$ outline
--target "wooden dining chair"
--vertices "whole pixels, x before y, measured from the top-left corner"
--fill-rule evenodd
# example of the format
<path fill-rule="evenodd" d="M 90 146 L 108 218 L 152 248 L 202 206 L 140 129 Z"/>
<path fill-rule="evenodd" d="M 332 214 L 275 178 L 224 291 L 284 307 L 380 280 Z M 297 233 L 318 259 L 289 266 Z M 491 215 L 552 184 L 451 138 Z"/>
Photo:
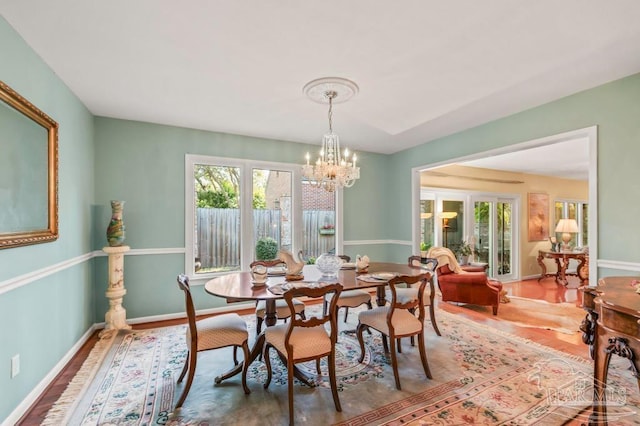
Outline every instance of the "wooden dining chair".
<path fill-rule="evenodd" d="M 391 300 L 389 305 L 360 312 L 358 316 L 358 325 L 356 331 L 361 350 L 359 362 L 364 361 L 365 349 L 363 337 L 364 330 L 372 329 L 376 330 L 382 334 L 382 340 L 385 353 L 390 353 L 391 361 L 395 378 L 396 388 L 401 391 L 398 369 L 396 350 L 396 344 L 399 338 L 414 336 L 418 335 L 418 344 L 420 356 L 425 374 L 430 380 L 432 377 L 427 360 L 424 333 L 424 325 L 425 311 L 423 299 L 425 287 L 429 281 L 431 273 L 412 276 L 402 275 L 392 278 L 388 283 L 391 295 Z M 405 284 L 410 288 L 402 288 L 403 294 L 399 299 L 397 286 Z M 419 284 L 417 288 L 411 285 Z M 414 312 L 418 313 L 417 317 Z"/>
<path fill-rule="evenodd" d="M 366 304 L 368 309 L 372 309 L 371 294 L 365 290 L 356 289 L 352 290 L 346 290 L 341 293 L 336 304 L 336 312 L 345 307 L 344 320 L 346 324 L 348 316 L 349 308 L 354 308 Z M 330 297 L 325 297 L 323 301 L 323 312 L 326 314 L 330 301 Z M 351 258 L 347 255 L 337 255 L 345 262 L 350 262 Z"/>
<path fill-rule="evenodd" d="M 315 360 L 318 374 L 320 374 L 320 359 L 327 356 L 327 361 L 330 385 L 336 410 L 340 413 L 341 409 L 337 388 L 335 365 L 335 349 L 337 338 L 337 325 L 335 305 L 342 288 L 341 284 L 325 284 L 315 287 L 300 287 L 289 290 L 284 293 L 284 298 L 292 313 L 295 307 L 294 303 L 295 297 L 323 298 L 327 295 L 332 295 L 330 306 L 327 313 L 319 317 L 299 318 L 294 315 L 288 323 L 269 327 L 265 331 L 265 344 L 263 350 L 263 356 L 267 369 L 267 378 L 264 386 L 265 390 L 271 382 L 272 374 L 269 352 L 271 348 L 275 349 L 280 356 L 286 360 L 288 384 L 289 425 L 292 425 L 294 420 L 293 403 L 294 366 L 298 363 Z M 325 326 L 328 322 L 331 330 L 327 332 Z"/>
<path fill-rule="evenodd" d="M 263 299 L 256 302 L 256 308 L 255 312 L 256 316 L 256 337 L 260 334 L 262 329 L 262 325 L 266 314 L 266 303 Z M 285 320 L 291 316 L 291 312 L 285 301 L 282 299 L 275 300 L 277 318 Z M 276 260 L 259 260 L 255 261 L 250 264 L 250 269 L 259 265 L 269 268 L 281 266 L 286 268 L 286 264 L 277 258 Z M 294 299 L 295 313 L 303 318 L 305 317 L 305 306 L 304 302 Z"/>
<path fill-rule="evenodd" d="M 248 333 L 246 323 L 238 314 L 234 313 L 219 315 L 196 321 L 196 314 L 190 290 L 189 280 L 186 275 L 180 274 L 177 278 L 178 285 L 185 295 L 186 311 L 188 319 L 188 327 L 186 331 L 186 339 L 188 347 L 188 354 L 183 368 L 177 382 L 181 383 L 188 370 L 187 382 L 175 408 L 176 410 L 183 405 L 192 384 L 195 373 L 198 352 L 233 346 L 235 359 L 235 348 L 241 347 L 244 354 L 244 362 L 242 370 L 242 384 L 245 394 L 251 393 L 246 382 L 246 378 L 249 362 Z"/>
<path fill-rule="evenodd" d="M 435 296 L 435 289 L 434 278 L 436 269 L 438 265 L 438 260 L 435 258 L 422 258 L 419 256 L 410 256 L 408 259 L 408 266 L 421 268 L 430 272 L 431 274 L 428 285 L 425 290 L 425 294 L 423 298 L 425 305 L 429 307 L 429 313 L 432 326 L 437 335 L 442 336 L 437 325 L 435 314 L 435 306 L 434 302 Z M 413 343 L 413 337 L 412 339 L 412 345 Z"/>

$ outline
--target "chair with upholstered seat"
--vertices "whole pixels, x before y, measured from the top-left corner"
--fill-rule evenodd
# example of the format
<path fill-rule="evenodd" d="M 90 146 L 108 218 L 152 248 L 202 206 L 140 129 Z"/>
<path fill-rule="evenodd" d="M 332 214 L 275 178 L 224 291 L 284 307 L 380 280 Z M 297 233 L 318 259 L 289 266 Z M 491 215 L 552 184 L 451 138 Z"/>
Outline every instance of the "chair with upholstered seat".
<path fill-rule="evenodd" d="M 345 308 L 344 321 L 346 324 L 348 315 L 349 308 L 354 308 L 365 304 L 372 310 L 371 295 L 368 291 L 357 289 L 352 290 L 347 290 L 342 292 L 336 304 L 336 312 L 341 308 Z M 329 298 L 325 297 L 323 303 L 323 312 L 326 314 L 330 302 Z M 350 262 L 350 257 L 346 255 L 337 255 L 345 262 Z"/>
<path fill-rule="evenodd" d="M 502 285 L 499 281 L 488 278 L 485 270 L 486 266 L 472 267 L 460 267 L 455 256 L 450 249 L 443 247 L 433 247 L 428 251 L 428 256 L 438 259 L 437 274 L 437 280 L 442 296 L 442 302 L 453 302 L 464 303 L 487 306 L 492 306 L 493 315 L 497 315 L 502 289 Z"/>
<path fill-rule="evenodd" d="M 293 303 L 295 297 L 323 298 L 328 295 L 332 296 L 328 312 L 320 317 L 312 317 L 304 319 L 293 316 L 288 323 L 269 327 L 265 331 L 265 344 L 263 350 L 263 356 L 267 369 L 267 379 L 263 387 L 267 388 L 271 382 L 272 374 L 269 352 L 271 348 L 275 349 L 281 357 L 286 360 L 288 384 L 289 423 L 294 424 L 293 405 L 294 366 L 298 363 L 315 360 L 318 374 L 320 374 L 320 359 L 326 357 L 330 384 L 335 407 L 337 411 L 342 411 L 337 390 L 335 364 L 335 347 L 337 339 L 337 325 L 335 304 L 343 287 L 339 284 L 326 284 L 314 287 L 295 287 L 285 292 L 283 297 L 292 312 L 295 307 Z M 327 322 L 330 326 L 330 332 L 325 329 Z"/>
<path fill-rule="evenodd" d="M 401 391 L 396 351 L 396 340 L 405 337 L 417 336 L 421 361 L 425 373 L 428 378 L 432 378 L 427 360 L 424 333 L 425 308 L 423 299 L 426 286 L 432 274 L 427 272 L 421 275 L 409 276 L 403 275 L 392 278 L 388 283 L 391 295 L 391 300 L 389 305 L 360 312 L 358 316 L 358 325 L 356 331 L 360 345 L 361 351 L 359 362 L 364 360 L 365 349 L 363 337 L 364 330 L 373 328 L 382 334 L 382 340 L 385 353 L 390 353 L 397 389 Z M 396 286 L 405 284 L 409 287 L 401 289 Z M 402 296 L 398 298 L 398 290 L 402 290 Z M 413 287 L 416 283 L 419 287 Z M 386 342 L 389 337 L 389 344 Z"/>
<path fill-rule="evenodd" d="M 441 335 L 436 322 L 434 301 L 435 295 L 435 291 L 434 278 L 437 266 L 438 266 L 438 260 L 434 258 L 422 258 L 419 256 L 410 256 L 408 259 L 408 265 L 412 267 L 418 267 L 429 271 L 431 274 L 428 285 L 425 289 L 425 293 L 423 298 L 425 305 L 429 307 L 429 313 L 432 326 L 437 335 L 441 337 Z"/>
<path fill-rule="evenodd" d="M 255 311 L 256 315 L 256 335 L 261 334 L 262 326 L 266 313 L 266 303 L 263 299 L 257 302 Z M 291 316 L 289 308 L 283 299 L 279 299 L 275 301 L 276 307 L 276 315 L 278 319 L 286 320 Z M 279 267 L 286 267 L 286 264 L 280 260 L 272 260 L 266 261 L 262 260 L 258 260 L 250 263 L 250 269 L 256 266 L 261 265 L 268 268 Z M 305 303 L 299 300 L 294 300 L 295 313 L 303 318 L 305 315 Z"/>
<path fill-rule="evenodd" d="M 188 348 L 188 354 L 182 371 L 177 382 L 181 383 L 188 370 L 187 382 L 175 408 L 178 409 L 183 405 L 192 384 L 195 373 L 198 352 L 233 346 L 235 355 L 235 348 L 241 347 L 244 354 L 244 364 L 242 370 L 242 384 L 245 394 L 251 393 L 246 382 L 249 354 L 247 325 L 237 313 L 219 315 L 196 321 L 196 314 L 190 290 L 189 280 L 186 275 L 180 274 L 177 278 L 179 288 L 185 293 L 186 312 L 188 319 L 188 327 L 186 331 L 186 341 Z"/>

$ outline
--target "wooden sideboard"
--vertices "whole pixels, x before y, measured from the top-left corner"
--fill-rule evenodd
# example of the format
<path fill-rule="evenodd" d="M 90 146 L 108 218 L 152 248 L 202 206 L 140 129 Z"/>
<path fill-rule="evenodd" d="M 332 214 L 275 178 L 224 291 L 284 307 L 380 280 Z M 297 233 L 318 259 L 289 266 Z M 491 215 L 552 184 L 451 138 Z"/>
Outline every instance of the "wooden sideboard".
<path fill-rule="evenodd" d="M 640 282 L 640 277 L 617 276 L 600 279 L 597 287 L 582 287 L 583 295 L 583 305 L 587 313 L 586 317 L 580 327 L 583 334 L 583 341 L 590 346 L 590 353 L 594 361 L 594 378 L 593 409 L 589 424 L 607 424 L 606 387 L 608 370 L 611 357 L 615 355 L 629 360 L 629 373 L 637 379 L 640 391 L 640 362 L 637 357 L 640 356 L 640 294 L 635 293 L 634 282 Z"/>

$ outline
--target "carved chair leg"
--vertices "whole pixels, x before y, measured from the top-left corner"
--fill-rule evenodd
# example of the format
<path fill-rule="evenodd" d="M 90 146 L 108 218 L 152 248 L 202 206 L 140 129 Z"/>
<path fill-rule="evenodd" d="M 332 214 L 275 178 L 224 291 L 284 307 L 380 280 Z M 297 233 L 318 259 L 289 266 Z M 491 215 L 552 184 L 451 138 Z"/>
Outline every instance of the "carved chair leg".
<path fill-rule="evenodd" d="M 418 335 L 418 342 L 420 354 L 421 359 L 426 376 L 430 379 L 432 379 L 432 375 L 429 367 L 426 352 L 425 340 L 424 335 L 424 330 L 419 334 Z"/>
<path fill-rule="evenodd" d="M 328 357 L 328 362 L 329 376 L 332 393 L 333 398 L 336 411 L 341 412 L 341 406 L 337 389 L 336 379 L 335 362 L 335 352 L 333 351 Z"/>
<path fill-rule="evenodd" d="M 397 340 L 397 349 L 398 353 L 402 353 L 401 340 L 400 338 L 395 339 Z"/>
<path fill-rule="evenodd" d="M 294 377 L 293 375 L 294 365 L 292 361 L 288 359 L 287 365 L 288 387 L 289 423 L 292 426 L 293 426 L 294 422 L 293 395 L 293 381 Z"/>
<path fill-rule="evenodd" d="M 177 381 L 177 383 L 181 383 L 188 369 L 190 357 L 190 351 L 188 351 L 187 354 L 182 371 Z"/>
<path fill-rule="evenodd" d="M 389 353 L 389 346 L 387 342 L 387 338 L 386 335 L 382 334 L 383 349 L 384 349 L 385 354 Z"/>
<path fill-rule="evenodd" d="M 245 394 L 250 394 L 250 390 L 248 386 L 246 381 L 248 369 L 250 362 L 249 360 L 250 356 L 248 344 L 248 341 L 245 341 L 242 346 L 244 359 L 243 358 L 242 379 L 241 377 L 242 384 Z M 237 348 L 238 347 L 234 347 L 234 355 Z"/>
<path fill-rule="evenodd" d="M 400 384 L 396 353 L 395 346 L 396 339 L 390 336 L 389 339 L 390 345 L 390 349 L 391 361 L 393 369 L 395 380 L 397 390 L 401 390 L 401 386 Z"/>
<path fill-rule="evenodd" d="M 186 398 L 192 384 L 195 373 L 196 364 L 197 360 L 197 351 L 190 351 L 189 371 L 188 373 L 187 382 L 185 386 L 182 394 L 175 407 L 176 409 L 180 408 L 183 404 Z"/>
<path fill-rule="evenodd" d="M 498 309 L 498 305 L 494 305 L 493 307 L 492 305 L 493 314 L 494 316 L 497 315 Z"/>
<path fill-rule="evenodd" d="M 321 373 L 321 365 L 320 367 L 321 362 L 320 358 L 316 358 L 316 370 L 318 375 L 322 374 Z"/>
<path fill-rule="evenodd" d="M 437 325 L 436 321 L 434 305 L 432 304 L 430 305 L 429 306 L 429 312 L 432 325 L 434 329 L 434 330 L 438 336 L 442 336 Z M 497 311 L 496 309 L 496 313 L 497 315 Z"/>
<path fill-rule="evenodd" d="M 347 322 L 347 318 L 349 310 L 349 308 L 347 305 L 345 308 L 344 321 L 345 324 Z"/>
<path fill-rule="evenodd" d="M 272 378 L 272 373 L 269 352 L 270 346 L 269 344 L 265 344 L 262 353 L 267 371 L 267 377 L 265 382 L 263 385 L 264 389 L 268 388 Z"/>
<path fill-rule="evenodd" d="M 361 352 L 360 351 L 360 356 L 358 360 L 359 363 L 362 363 L 364 359 L 365 353 L 365 346 L 363 338 L 363 332 L 365 328 L 368 329 L 368 327 L 360 323 L 359 323 L 356 329 L 356 332 L 360 346 Z"/>

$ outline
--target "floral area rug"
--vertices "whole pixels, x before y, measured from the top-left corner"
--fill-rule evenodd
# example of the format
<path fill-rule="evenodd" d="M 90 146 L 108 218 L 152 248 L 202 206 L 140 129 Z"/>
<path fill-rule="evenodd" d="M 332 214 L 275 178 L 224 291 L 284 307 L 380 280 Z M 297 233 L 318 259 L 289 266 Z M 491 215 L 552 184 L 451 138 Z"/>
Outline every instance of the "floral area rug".
<path fill-rule="evenodd" d="M 522 327 L 546 329 L 555 331 L 566 334 L 574 334 L 579 332 L 579 327 L 585 316 L 585 311 L 578 307 L 577 308 L 575 303 L 551 303 L 543 300 L 539 300 L 510 296 L 510 303 L 504 304 L 500 304 L 497 317 L 502 321 L 508 321 L 518 326 Z M 492 313 L 492 308 L 488 306 L 466 304 L 461 306 L 466 309 L 483 314 L 491 319 L 495 318 Z"/>
<path fill-rule="evenodd" d="M 509 424 L 518 425 L 534 424 L 555 425 L 570 421 L 585 422 L 591 399 L 592 364 L 524 339 L 509 335 L 442 311 L 436 312 L 442 336 L 436 336 L 431 327 L 426 324 L 427 350 L 433 380 L 426 379 L 420 364 L 418 350 L 405 339 L 398 360 L 402 391 L 396 390 L 392 370 L 377 333 L 365 334 L 367 352 L 363 364 L 356 362 L 361 350 L 351 331 L 357 322 L 357 310 L 353 310 L 339 337 L 337 370 L 342 412 L 336 412 L 327 380 L 326 366 L 322 363 L 321 374 L 317 376 L 314 362 L 301 365 L 301 369 L 313 379 L 317 386 L 310 387 L 296 381 L 294 385 L 295 424 L 316 425 L 338 424 L 343 425 Z M 256 360 L 250 367 L 248 382 L 252 394 L 243 394 L 239 375 L 215 386 L 213 378 L 233 366 L 231 349 L 200 353 L 193 385 L 182 409 L 174 413 L 173 408 L 185 384 L 175 384 L 186 355 L 184 325 L 125 333 L 117 337 L 94 378 L 64 418 L 52 419 L 51 424 L 96 425 L 116 424 L 129 425 L 276 425 L 288 423 L 286 369 L 272 353 L 274 376 L 269 388 L 263 389 L 266 370 L 263 362 Z M 611 424 L 634 424 L 640 412 L 637 386 L 624 365 L 616 366 L 611 370 L 608 386 L 617 396 L 608 409 Z M 253 319 L 246 317 L 251 328 Z"/>

